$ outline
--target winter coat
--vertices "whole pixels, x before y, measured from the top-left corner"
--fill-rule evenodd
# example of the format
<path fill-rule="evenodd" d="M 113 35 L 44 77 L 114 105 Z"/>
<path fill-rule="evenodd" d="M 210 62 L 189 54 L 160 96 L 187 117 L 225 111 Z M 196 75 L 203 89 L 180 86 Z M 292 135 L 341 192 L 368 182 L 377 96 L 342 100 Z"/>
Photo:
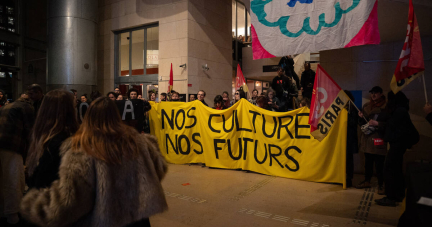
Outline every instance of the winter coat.
<path fill-rule="evenodd" d="M 50 186 L 55 180 L 59 179 L 58 173 L 61 160 L 60 151 L 61 144 L 70 136 L 65 132 L 61 132 L 48 141 L 43 153 L 38 162 L 38 166 L 35 169 L 33 173 L 29 178 L 27 183 L 30 188 L 37 188 L 37 189 L 50 187 Z"/>
<path fill-rule="evenodd" d="M 385 141 L 390 143 L 391 147 L 402 147 L 405 149 L 412 147 L 406 144 L 408 135 L 410 133 L 409 128 L 411 127 L 412 123 L 407 109 L 402 107 L 397 107 L 393 112 L 389 118 L 387 122 L 386 127 L 385 138 L 384 136 Z"/>
<path fill-rule="evenodd" d="M 162 187 L 160 182 L 163 178 L 167 170 L 167 165 L 160 152 L 156 138 L 146 134 L 141 134 L 137 140 L 141 155 L 133 159 L 123 159 L 122 164 L 109 164 L 93 157 L 81 150 L 74 150 L 70 147 L 71 143 L 70 138 L 63 143 L 61 150 L 63 156 L 59 172 L 59 180 L 54 181 L 49 189 L 32 189 L 26 194 L 21 203 L 21 212 L 22 216 L 33 223 L 44 226 L 122 227 L 161 212 L 167 209 L 167 205 Z"/>
<path fill-rule="evenodd" d="M 380 107 L 376 107 L 372 108 L 372 104 L 373 103 L 369 102 L 364 105 L 362 110 L 363 114 L 368 121 L 372 119 L 378 121 L 378 126 L 374 132 L 368 135 L 361 133 L 359 149 L 365 153 L 375 154 L 382 155 L 386 155 L 387 151 L 387 145 L 384 141 L 382 145 L 375 145 L 374 139 L 384 139 L 386 117 L 383 111 L 385 109 L 386 103 Z M 360 125 L 363 125 L 367 123 L 363 118 L 359 118 Z"/>
<path fill-rule="evenodd" d="M 29 139 L 30 133 L 34 123 L 34 109 L 28 100 L 19 100 L 7 105 L 0 108 L 0 145 L 2 149 L 12 151 L 21 154 L 25 160 L 29 143 Z"/>

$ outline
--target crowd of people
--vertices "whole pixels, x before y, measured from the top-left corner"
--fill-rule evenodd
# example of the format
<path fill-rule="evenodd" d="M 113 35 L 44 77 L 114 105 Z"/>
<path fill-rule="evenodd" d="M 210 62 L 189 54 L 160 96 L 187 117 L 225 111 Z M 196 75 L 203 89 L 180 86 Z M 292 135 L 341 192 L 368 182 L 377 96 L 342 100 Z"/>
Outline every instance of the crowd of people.
<path fill-rule="evenodd" d="M 150 226 L 148 216 L 164 211 L 167 207 L 161 184 L 168 167 L 160 153 L 156 138 L 141 131 L 142 126 L 132 128 L 123 122 L 117 104 L 122 100 L 141 101 L 144 114 L 151 109 L 150 101 L 156 101 L 157 94 L 153 91 L 149 92 L 148 99 L 144 99 L 138 90 L 131 88 L 123 95 L 118 87 L 104 96 L 97 91 L 77 97 L 77 90 L 52 90 L 45 94 L 40 85 L 31 85 L 26 92 L 16 102 L 8 103 L 4 94 L 0 89 L 0 159 L 1 207 L 11 227 L 21 223 L 19 214 L 30 222 L 38 225 L 103 226 Z M 370 99 L 359 112 L 352 103 L 346 106 L 348 113 L 347 148 L 347 186 L 351 188 L 354 169 L 353 155 L 361 150 L 365 158 L 365 179 L 355 186 L 360 189 L 372 187 L 371 180 L 375 169 L 378 180 L 378 194 L 386 196 L 375 201 L 378 205 L 395 206 L 405 197 L 405 190 L 403 172 L 403 153 L 419 141 L 419 134 L 413 125 L 409 116 L 409 101 L 402 91 L 396 94 L 389 92 L 386 98 L 381 87 L 375 86 L 370 91 Z M 271 84 L 272 88 L 258 95 L 258 90 L 252 90 L 249 102 L 266 110 L 282 112 L 310 105 L 315 74 L 310 68 L 310 64 L 306 62 L 300 81 L 290 66 L 290 57 L 286 57 Z M 235 92 L 233 101 L 226 91 L 214 98 L 214 109 L 222 110 L 228 108 L 246 96 L 244 90 L 240 89 Z M 180 94 L 175 91 L 160 94 L 160 102 L 169 101 L 179 101 Z M 196 94 L 190 94 L 189 101 L 197 100 L 208 106 L 205 101 L 206 93 L 203 89 Z M 432 106 L 428 104 L 424 109 L 428 120 L 432 125 Z M 80 104 L 89 105 L 81 120 L 77 115 Z M 302 92 L 302 99 L 298 100 L 299 88 Z M 24 189 L 26 185 L 30 188 L 24 196 Z M 346 91 L 351 100 L 355 101 L 351 93 Z"/>
<path fill-rule="evenodd" d="M 101 93 L 95 92 L 90 95 L 91 101 L 84 94 L 77 100 L 76 91 L 52 90 L 45 94 L 40 85 L 31 85 L 27 91 L 28 97 L 23 97 L 0 108 L 0 198 L 0 210 L 4 215 L 8 226 L 150 226 L 149 217 L 168 209 L 161 183 L 167 170 L 167 166 L 159 150 L 157 139 L 151 135 L 138 133 L 131 127 L 123 123 L 118 108 L 109 93 L 107 97 L 99 97 Z M 77 106 L 78 102 L 89 102 L 90 104 L 83 120 L 79 123 L 77 115 Z M 138 97 L 131 91 L 128 97 Z M 26 184 L 29 190 L 24 194 Z"/>

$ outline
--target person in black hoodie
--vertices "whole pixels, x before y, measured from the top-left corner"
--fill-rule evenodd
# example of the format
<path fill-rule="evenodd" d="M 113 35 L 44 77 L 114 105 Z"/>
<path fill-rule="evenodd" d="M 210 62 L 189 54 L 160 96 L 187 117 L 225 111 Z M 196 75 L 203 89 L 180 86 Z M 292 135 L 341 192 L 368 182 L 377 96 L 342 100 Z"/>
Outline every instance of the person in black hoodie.
<path fill-rule="evenodd" d="M 48 92 L 45 96 L 43 101 L 40 106 L 39 113 L 32 131 L 32 138 L 28 155 L 27 166 L 28 177 L 27 185 L 31 188 L 37 188 L 37 189 L 50 187 L 51 183 L 59 178 L 58 172 L 61 160 L 60 151 L 61 144 L 78 130 L 78 125 L 75 108 L 76 104 L 74 100 L 73 94 L 65 90 L 58 89 Z"/>
<path fill-rule="evenodd" d="M 294 65 L 295 63 L 291 55 L 288 55 L 281 58 L 278 65 L 284 69 L 285 73 L 285 75 L 295 80 L 296 85 L 297 89 L 300 89 L 300 82 L 299 78 L 294 69 Z"/>
<path fill-rule="evenodd" d="M 413 125 L 408 112 L 409 110 L 409 100 L 402 91 L 395 94 L 392 91 L 388 93 L 388 103 L 386 109 L 388 116 L 384 138 L 384 140 L 390 144 L 390 148 L 387 154 L 384 166 L 385 191 L 386 197 L 374 201 L 379 205 L 384 206 L 396 206 L 397 202 L 401 202 L 405 196 L 405 188 L 403 170 L 403 156 L 406 150 L 414 145 L 419 138 L 418 132 Z"/>

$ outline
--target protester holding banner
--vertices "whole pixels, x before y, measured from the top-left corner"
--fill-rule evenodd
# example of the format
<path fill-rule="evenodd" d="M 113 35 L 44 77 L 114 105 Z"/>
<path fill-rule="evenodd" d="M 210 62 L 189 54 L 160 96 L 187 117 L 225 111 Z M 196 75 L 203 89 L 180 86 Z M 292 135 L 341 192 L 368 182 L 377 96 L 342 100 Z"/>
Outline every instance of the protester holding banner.
<path fill-rule="evenodd" d="M 308 98 L 303 98 L 300 102 L 299 104 L 300 108 L 305 107 L 306 107 L 310 108 L 311 102 L 312 101 Z"/>
<path fill-rule="evenodd" d="M 304 98 L 308 98 L 311 99 L 312 95 L 313 88 L 315 77 L 315 72 L 312 70 L 309 62 L 305 62 L 304 66 L 305 70 L 302 74 L 301 77 L 301 87 L 302 95 Z"/>
<path fill-rule="evenodd" d="M 270 89 L 269 88 L 267 95 L 268 93 L 268 104 L 269 108 L 273 111 L 278 112 L 280 108 L 280 102 L 278 98 L 276 97 L 275 96 L 274 91 Z"/>
<path fill-rule="evenodd" d="M 385 161 L 384 171 L 385 185 L 386 183 L 385 193 L 386 197 L 374 201 L 379 205 L 386 206 L 395 206 L 405 198 L 405 187 L 403 169 L 403 157 L 406 150 L 416 144 L 419 140 L 419 134 L 412 122 L 409 113 L 409 101 L 403 92 L 399 91 L 395 95 L 391 90 L 388 94 L 388 103 L 386 109 L 389 115 L 388 120 L 386 124 L 386 128 L 384 140 L 390 144 L 390 148 Z"/>
<path fill-rule="evenodd" d="M 111 100 L 115 101 L 117 99 L 118 95 L 117 93 L 113 92 L 108 92 L 107 94 L 107 98 L 108 96 Z"/>
<path fill-rule="evenodd" d="M 219 110 L 221 110 L 226 109 L 224 105 L 224 101 L 221 95 L 217 95 L 214 99 L 214 109 Z"/>
<path fill-rule="evenodd" d="M 193 102 L 192 101 L 196 100 L 196 98 L 194 94 L 190 94 L 189 97 L 189 102 Z"/>
<path fill-rule="evenodd" d="M 255 88 L 252 92 L 252 96 L 250 100 L 249 98 L 249 102 L 253 104 L 254 105 L 256 105 L 256 101 L 258 96 L 258 90 L 256 89 Z"/>
<path fill-rule="evenodd" d="M 198 95 L 197 93 L 198 100 L 202 102 L 205 106 L 209 106 L 208 105 L 205 101 L 204 99 L 206 95 L 206 92 L 203 90 L 199 90 Z"/>
<path fill-rule="evenodd" d="M 268 98 L 265 96 L 262 95 L 258 97 L 257 100 L 257 106 L 261 108 L 266 110 L 270 110 L 270 111 L 272 110 L 270 106 L 269 108 L 268 102 Z"/>
<path fill-rule="evenodd" d="M 235 93 L 235 103 L 236 103 L 242 99 L 242 98 L 246 98 L 245 92 L 241 89 L 243 88 L 238 89 Z"/>
<path fill-rule="evenodd" d="M 179 97 L 179 93 L 173 90 L 171 92 L 171 100 L 169 101 L 176 102 L 180 101 Z"/>
<path fill-rule="evenodd" d="M 365 158 L 365 180 L 355 187 L 359 189 L 371 187 L 371 179 L 373 174 L 374 164 L 378 180 L 378 194 L 384 194 L 384 179 L 383 172 L 385 157 L 387 150 L 387 144 L 384 140 L 386 114 L 383 112 L 386 106 L 386 100 L 381 87 L 375 86 L 369 91 L 371 96 L 370 101 L 363 106 L 362 111 L 359 112 L 359 123 L 362 127 L 362 132 L 360 140 L 360 150 L 364 152 Z M 370 122 L 366 122 L 367 119 Z"/>
<path fill-rule="evenodd" d="M 150 95 L 150 99 L 148 100 L 152 101 L 156 101 L 156 93 L 155 92 L 151 92 Z"/>
<path fill-rule="evenodd" d="M 128 98 L 128 100 L 137 99 L 138 97 L 138 90 L 134 88 L 133 88 L 129 90 L 127 94 Z"/>
<path fill-rule="evenodd" d="M 160 97 L 160 101 L 167 101 L 167 94 L 165 93 L 161 93 Z"/>
<path fill-rule="evenodd" d="M 74 99 L 71 93 L 64 90 L 53 90 L 46 94 L 39 111 L 41 112 L 36 119 L 33 129 L 32 136 L 27 163 L 27 169 L 29 178 L 27 185 L 31 188 L 48 188 L 58 177 L 59 168 L 61 160 L 60 149 L 61 145 L 67 138 L 71 136 L 77 131 L 79 126 L 76 117 Z"/>
<path fill-rule="evenodd" d="M 161 182 L 167 171 L 167 165 L 159 149 L 157 139 L 149 135 L 139 135 L 130 127 L 122 123 L 116 104 L 107 97 L 103 97 L 94 101 L 90 107 L 83 123 L 77 133 L 63 144 L 62 149 L 63 155 L 59 173 L 59 180 L 54 181 L 48 189 L 33 189 L 28 192 L 21 203 L 21 214 L 30 221 L 40 226 L 150 226 L 148 218 L 167 209 L 167 204 Z"/>
<path fill-rule="evenodd" d="M 231 107 L 231 101 L 229 97 L 229 93 L 226 91 L 224 91 L 222 95 L 224 102 L 225 108 L 227 108 Z"/>

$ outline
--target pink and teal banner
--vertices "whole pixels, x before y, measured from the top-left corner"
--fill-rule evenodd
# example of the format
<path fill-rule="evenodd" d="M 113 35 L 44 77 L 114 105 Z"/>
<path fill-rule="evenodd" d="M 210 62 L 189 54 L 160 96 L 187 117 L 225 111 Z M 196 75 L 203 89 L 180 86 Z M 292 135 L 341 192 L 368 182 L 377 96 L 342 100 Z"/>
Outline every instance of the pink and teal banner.
<path fill-rule="evenodd" d="M 324 50 L 344 48 L 369 44 L 380 44 L 380 38 L 378 24 L 377 0 L 251 0 L 251 7 L 252 37 L 253 59 L 259 59 L 305 53 L 318 52 Z"/>

